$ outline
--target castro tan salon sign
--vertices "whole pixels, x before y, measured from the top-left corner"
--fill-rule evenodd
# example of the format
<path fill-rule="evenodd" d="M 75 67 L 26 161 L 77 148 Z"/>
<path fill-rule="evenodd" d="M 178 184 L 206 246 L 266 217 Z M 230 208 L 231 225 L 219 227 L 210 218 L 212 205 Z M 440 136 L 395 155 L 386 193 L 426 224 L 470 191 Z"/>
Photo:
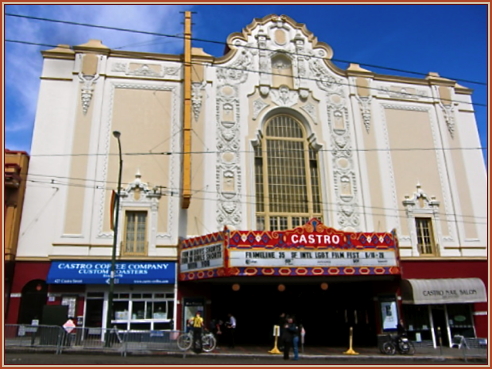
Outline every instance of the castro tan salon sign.
<path fill-rule="evenodd" d="M 402 280 L 402 295 L 403 303 L 418 304 L 468 303 L 479 302 L 486 302 L 487 298 L 485 286 L 481 279 L 477 278 L 442 278 L 440 279 L 410 279 Z"/>
<path fill-rule="evenodd" d="M 468 296 L 477 295 L 478 293 L 476 289 L 442 289 L 438 290 L 435 289 L 431 290 L 422 290 L 422 295 L 424 298 L 427 297 L 439 297 L 443 299 L 455 298 L 463 296 L 468 297 Z"/>

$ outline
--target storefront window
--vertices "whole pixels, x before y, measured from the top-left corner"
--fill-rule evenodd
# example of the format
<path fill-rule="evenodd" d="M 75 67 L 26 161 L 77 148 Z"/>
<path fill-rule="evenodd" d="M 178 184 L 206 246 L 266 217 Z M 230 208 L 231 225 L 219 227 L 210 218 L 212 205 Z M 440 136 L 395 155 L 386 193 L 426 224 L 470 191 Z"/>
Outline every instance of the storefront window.
<path fill-rule="evenodd" d="M 449 304 L 447 306 L 448 320 L 451 331 L 451 336 L 460 335 L 467 337 L 475 337 L 473 322 L 471 314 L 471 309 L 469 304 Z"/>
<path fill-rule="evenodd" d="M 427 305 L 403 305 L 403 314 L 405 318 L 405 325 L 407 329 L 410 339 L 414 341 L 419 342 L 427 341 L 432 342 L 432 337 L 431 326 L 429 316 L 429 309 Z"/>
<path fill-rule="evenodd" d="M 122 330 L 131 329 L 143 330 L 156 329 L 172 329 L 171 320 L 173 319 L 174 307 L 174 294 L 170 293 L 115 293 L 114 298 L 114 315 L 112 323 Z"/>

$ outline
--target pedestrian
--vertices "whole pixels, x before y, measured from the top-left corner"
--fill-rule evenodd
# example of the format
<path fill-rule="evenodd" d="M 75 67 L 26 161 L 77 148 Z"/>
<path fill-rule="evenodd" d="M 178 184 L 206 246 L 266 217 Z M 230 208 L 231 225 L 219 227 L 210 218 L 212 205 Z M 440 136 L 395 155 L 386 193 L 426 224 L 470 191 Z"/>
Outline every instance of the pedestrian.
<path fill-rule="evenodd" d="M 192 332 L 193 326 L 193 321 L 194 317 L 189 318 L 186 322 L 186 333 L 188 333 Z"/>
<path fill-rule="evenodd" d="M 218 342 L 218 338 L 222 333 L 220 325 L 220 321 L 216 319 L 212 319 L 209 326 L 209 330 L 214 336 L 216 340 L 216 342 Z"/>
<path fill-rule="evenodd" d="M 221 345 L 223 342 L 223 338 L 221 338 L 225 335 L 223 335 L 224 329 L 223 330 L 224 324 L 224 323 L 220 318 L 216 323 L 217 334 L 216 338 L 217 344 L 217 349 L 220 341 Z"/>
<path fill-rule="evenodd" d="M 286 323 L 284 324 L 284 328 L 282 337 L 283 345 L 284 343 L 283 358 L 285 360 L 289 360 L 289 352 L 291 347 L 293 347 L 294 343 L 294 337 L 299 334 L 298 333 L 298 328 L 294 323 L 293 317 L 289 316 L 288 315 Z M 298 358 L 293 358 L 298 361 Z"/>
<path fill-rule="evenodd" d="M 406 330 L 402 319 L 400 319 L 399 323 L 397 325 L 397 335 L 400 337 L 405 337 L 407 336 L 407 332 Z"/>
<path fill-rule="evenodd" d="M 279 329 L 279 350 L 282 351 L 283 351 L 284 347 L 284 345 L 282 341 L 283 337 L 284 326 L 286 323 L 286 314 L 283 312 L 282 312 L 279 317 L 278 323 Z"/>
<path fill-rule="evenodd" d="M 226 323 L 226 328 L 228 339 L 228 343 L 230 348 L 234 348 L 235 346 L 235 337 L 236 323 L 236 319 L 230 312 L 228 315 L 228 320 Z"/>
<path fill-rule="evenodd" d="M 201 311 L 197 311 L 195 315 L 192 319 L 193 339 L 193 348 L 196 354 L 203 352 L 202 351 L 202 331 L 204 326 L 204 322 L 202 317 L 201 315 Z"/>
<path fill-rule="evenodd" d="M 296 326 L 296 333 L 293 338 L 293 344 L 294 360 L 299 360 L 299 344 L 301 341 L 301 334 L 303 330 L 303 328 L 301 324 L 297 325 Z M 294 320 L 294 324 L 296 324 L 296 323 Z"/>

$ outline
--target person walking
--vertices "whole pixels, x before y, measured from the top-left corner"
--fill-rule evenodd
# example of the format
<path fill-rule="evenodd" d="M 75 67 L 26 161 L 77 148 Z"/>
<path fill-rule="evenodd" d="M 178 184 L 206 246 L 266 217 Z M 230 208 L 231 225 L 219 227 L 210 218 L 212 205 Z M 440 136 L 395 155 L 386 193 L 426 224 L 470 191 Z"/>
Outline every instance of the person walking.
<path fill-rule="evenodd" d="M 230 349 L 235 347 L 235 337 L 236 323 L 236 319 L 230 312 L 228 315 L 228 320 L 226 323 L 226 329 L 228 333 L 228 341 Z"/>
<path fill-rule="evenodd" d="M 289 360 L 289 353 L 292 346 L 293 348 L 294 342 L 294 337 L 299 335 L 298 334 L 298 328 L 294 323 L 293 317 L 289 316 L 286 321 L 284 327 L 282 339 L 284 346 L 283 355 L 283 359 L 285 360 Z M 298 356 L 297 359 L 294 356 L 294 360 L 298 360 Z"/>
<path fill-rule="evenodd" d="M 202 317 L 201 316 L 201 311 L 197 311 L 195 315 L 192 319 L 193 339 L 193 346 L 192 346 L 194 350 L 197 354 L 202 352 L 203 347 L 202 346 L 202 331 L 204 326 L 204 322 Z"/>

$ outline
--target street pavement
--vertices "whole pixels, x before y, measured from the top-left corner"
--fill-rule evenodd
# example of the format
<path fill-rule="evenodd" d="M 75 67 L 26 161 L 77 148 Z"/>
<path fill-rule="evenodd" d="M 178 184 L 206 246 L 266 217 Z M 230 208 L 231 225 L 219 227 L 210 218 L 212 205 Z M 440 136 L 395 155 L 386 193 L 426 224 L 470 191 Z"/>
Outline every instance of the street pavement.
<path fill-rule="evenodd" d="M 446 347 L 435 349 L 431 347 L 417 347 L 415 355 L 383 355 L 376 347 L 362 348 L 354 347 L 350 352 L 348 348 L 320 347 L 305 347 L 300 349 L 300 361 L 289 360 L 285 361 L 282 354 L 269 354 L 271 348 L 256 346 L 240 346 L 233 349 L 220 347 L 210 353 L 206 353 L 155 351 L 150 352 L 142 351 L 123 356 L 113 351 L 95 350 L 64 350 L 62 354 L 54 355 L 52 351 L 29 351 L 9 348 L 4 354 L 4 364 L 17 366 L 32 365 L 193 365 L 263 365 L 274 366 L 297 365 L 301 366 L 310 365 L 369 365 L 382 366 L 393 365 L 397 366 L 404 365 L 446 365 L 450 364 L 473 365 L 483 365 L 488 364 L 488 353 L 486 349 L 453 349 Z"/>

